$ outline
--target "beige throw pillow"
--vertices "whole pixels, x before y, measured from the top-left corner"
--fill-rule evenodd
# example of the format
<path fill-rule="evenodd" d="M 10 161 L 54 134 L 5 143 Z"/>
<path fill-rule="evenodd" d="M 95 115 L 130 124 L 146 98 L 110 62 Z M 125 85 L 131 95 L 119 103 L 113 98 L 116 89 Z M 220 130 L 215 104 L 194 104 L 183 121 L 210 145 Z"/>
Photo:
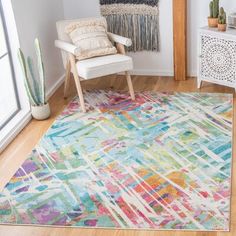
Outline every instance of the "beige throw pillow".
<path fill-rule="evenodd" d="M 77 48 L 76 53 L 76 57 L 78 60 L 82 60 L 94 57 L 108 55 L 112 54 L 116 54 L 117 52 L 116 48 L 113 46 L 107 35 L 106 25 L 106 21 L 98 21 L 94 20 L 94 22 L 88 21 L 84 21 L 71 24 L 67 26 L 66 31 L 70 37 L 73 43 Z"/>

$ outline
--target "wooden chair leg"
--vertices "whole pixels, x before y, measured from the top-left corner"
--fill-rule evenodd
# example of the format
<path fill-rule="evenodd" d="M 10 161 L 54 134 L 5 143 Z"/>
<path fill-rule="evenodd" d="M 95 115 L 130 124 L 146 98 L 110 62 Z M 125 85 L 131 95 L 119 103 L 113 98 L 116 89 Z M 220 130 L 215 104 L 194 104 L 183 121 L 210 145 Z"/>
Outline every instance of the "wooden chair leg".
<path fill-rule="evenodd" d="M 135 100 L 135 96 L 133 86 L 131 77 L 129 73 L 130 72 L 125 72 L 128 85 L 129 90 L 131 97 L 132 100 Z"/>
<path fill-rule="evenodd" d="M 71 72 L 71 65 L 70 60 L 68 60 L 66 68 L 66 75 L 64 89 L 64 98 L 66 99 L 68 96 L 68 91 L 70 86 Z"/>
<path fill-rule="evenodd" d="M 76 86 L 79 97 L 80 102 L 81 106 L 83 112 L 86 113 L 86 111 L 84 99 L 83 93 L 80 81 L 80 78 L 79 77 L 74 75 Z"/>
<path fill-rule="evenodd" d="M 74 55 L 70 54 L 70 61 L 72 69 L 72 71 L 74 78 L 78 94 L 80 102 L 81 107 L 83 112 L 85 113 L 86 111 L 84 100 L 82 89 L 79 76 L 78 75 L 77 69 L 76 66 L 75 59 Z"/>

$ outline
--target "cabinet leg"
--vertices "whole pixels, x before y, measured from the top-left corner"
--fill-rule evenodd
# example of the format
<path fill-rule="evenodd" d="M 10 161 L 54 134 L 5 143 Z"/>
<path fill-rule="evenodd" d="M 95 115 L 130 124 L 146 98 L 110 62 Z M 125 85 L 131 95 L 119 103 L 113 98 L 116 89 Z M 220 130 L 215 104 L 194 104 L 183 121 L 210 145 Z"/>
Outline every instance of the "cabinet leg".
<path fill-rule="evenodd" d="M 203 81 L 199 80 L 197 82 L 197 88 L 200 89 L 201 88 L 202 82 Z"/>

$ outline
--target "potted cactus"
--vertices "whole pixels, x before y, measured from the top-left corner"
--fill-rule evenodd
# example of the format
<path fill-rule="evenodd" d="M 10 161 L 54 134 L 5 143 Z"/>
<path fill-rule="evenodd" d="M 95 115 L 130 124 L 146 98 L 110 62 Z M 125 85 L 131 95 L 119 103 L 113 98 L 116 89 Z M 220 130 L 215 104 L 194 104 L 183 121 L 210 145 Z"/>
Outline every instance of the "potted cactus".
<path fill-rule="evenodd" d="M 209 5 L 210 12 L 210 16 L 208 18 L 208 26 L 211 27 L 215 27 L 215 29 L 218 25 L 219 8 L 219 0 L 212 0 Z"/>
<path fill-rule="evenodd" d="M 37 79 L 34 73 L 33 62 L 33 61 L 29 56 L 27 59 L 27 63 L 26 61 L 23 53 L 20 48 L 18 51 L 18 56 L 22 69 L 24 76 L 24 82 L 26 90 L 31 106 L 31 112 L 33 117 L 38 120 L 43 120 L 47 119 L 50 115 L 50 108 L 45 95 L 45 79 L 44 66 L 42 60 L 42 56 L 40 44 L 38 39 L 35 39 L 35 49 L 37 57 L 37 64 L 39 75 Z"/>
<path fill-rule="evenodd" d="M 223 6 L 222 8 L 221 6 L 219 15 L 218 20 L 218 30 L 223 32 L 226 31 L 227 26 L 226 22 L 227 24 L 226 19 L 226 11 L 225 13 Z"/>

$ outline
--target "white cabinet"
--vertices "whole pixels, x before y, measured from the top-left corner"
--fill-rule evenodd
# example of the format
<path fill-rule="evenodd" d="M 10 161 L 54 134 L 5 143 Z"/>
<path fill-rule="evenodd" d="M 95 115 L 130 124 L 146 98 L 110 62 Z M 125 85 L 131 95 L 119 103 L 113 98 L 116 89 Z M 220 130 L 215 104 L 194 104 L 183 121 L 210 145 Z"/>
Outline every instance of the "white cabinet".
<path fill-rule="evenodd" d="M 236 91 L 236 29 L 229 29 L 225 32 L 220 32 L 216 29 L 213 29 L 206 27 L 199 29 L 199 48 L 198 71 L 198 88 L 201 88 L 201 81 L 206 81 L 235 88 Z"/>

